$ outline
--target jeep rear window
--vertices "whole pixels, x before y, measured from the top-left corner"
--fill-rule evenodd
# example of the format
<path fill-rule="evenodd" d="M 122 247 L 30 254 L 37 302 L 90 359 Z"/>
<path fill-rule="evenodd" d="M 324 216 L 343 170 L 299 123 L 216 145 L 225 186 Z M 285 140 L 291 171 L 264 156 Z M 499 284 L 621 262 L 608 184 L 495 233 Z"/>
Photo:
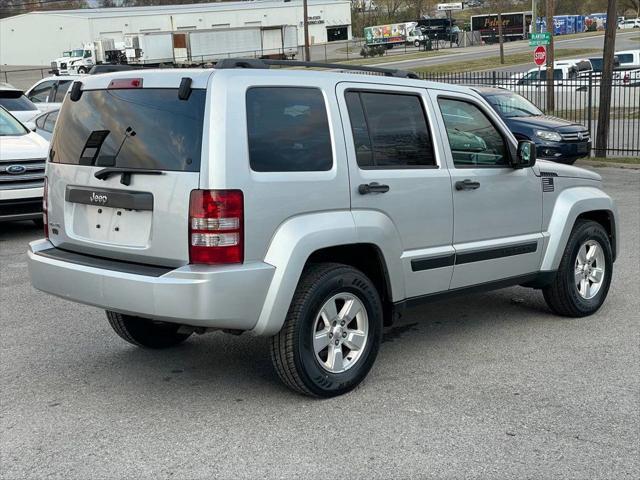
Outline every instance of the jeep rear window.
<path fill-rule="evenodd" d="M 194 89 L 187 100 L 179 100 L 177 89 L 131 89 L 127 90 L 85 90 L 78 101 L 65 103 L 59 115 L 56 132 L 52 142 L 51 160 L 56 163 L 109 167 L 119 167 L 173 171 L 199 171 L 206 90 Z"/>

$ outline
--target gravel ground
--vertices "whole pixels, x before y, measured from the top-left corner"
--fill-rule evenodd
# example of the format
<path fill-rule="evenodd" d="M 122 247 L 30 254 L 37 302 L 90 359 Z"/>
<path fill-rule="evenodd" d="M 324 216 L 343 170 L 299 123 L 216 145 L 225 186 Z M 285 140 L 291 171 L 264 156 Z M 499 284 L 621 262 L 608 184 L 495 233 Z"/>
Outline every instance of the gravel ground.
<path fill-rule="evenodd" d="M 608 191 L 616 198 L 621 213 L 621 251 L 608 300 L 598 314 L 586 319 L 563 319 L 550 315 L 539 292 L 518 287 L 431 304 L 415 311 L 387 331 L 377 363 L 362 387 L 340 398 L 320 401 L 297 396 L 280 385 L 269 361 L 267 339 L 213 334 L 197 337 L 178 348 L 162 352 L 139 350 L 123 342 L 110 330 L 103 312 L 36 292 L 30 287 L 26 267 L 25 244 L 41 234 L 28 223 L 0 225 L 0 479 L 81 479 L 328 478 L 581 478 L 640 478 L 639 284 L 640 272 L 640 171 L 602 168 Z"/>

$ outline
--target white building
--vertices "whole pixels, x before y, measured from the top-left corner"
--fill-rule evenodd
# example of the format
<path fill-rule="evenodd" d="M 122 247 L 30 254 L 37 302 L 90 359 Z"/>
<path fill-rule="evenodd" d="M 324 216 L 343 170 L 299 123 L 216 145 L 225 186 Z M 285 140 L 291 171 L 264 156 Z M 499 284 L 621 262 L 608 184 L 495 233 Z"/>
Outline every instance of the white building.
<path fill-rule="evenodd" d="M 304 45 L 303 22 L 303 8 L 301 0 L 252 0 L 246 1 L 167 6 L 86 9 L 54 11 L 41 11 L 0 19 L 0 65 L 49 65 L 51 60 L 61 56 L 63 51 L 80 48 L 86 43 L 108 39 L 123 43 L 126 35 L 154 32 L 187 32 L 195 30 L 232 29 L 251 27 L 259 27 L 265 32 L 276 26 L 297 26 L 298 45 Z M 351 6 L 349 0 L 308 0 L 309 34 L 311 44 L 316 44 L 351 38 Z"/>

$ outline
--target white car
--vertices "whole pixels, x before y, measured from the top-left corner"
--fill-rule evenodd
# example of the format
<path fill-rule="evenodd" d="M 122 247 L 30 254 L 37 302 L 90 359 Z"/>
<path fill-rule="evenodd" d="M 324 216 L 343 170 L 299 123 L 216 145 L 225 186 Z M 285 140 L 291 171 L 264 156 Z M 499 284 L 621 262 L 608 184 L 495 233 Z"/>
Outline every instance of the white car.
<path fill-rule="evenodd" d="M 35 124 L 35 132 L 47 141 L 51 141 L 52 136 L 54 127 L 58 117 L 59 109 L 55 109 L 44 113 L 37 117 L 34 122 Z"/>
<path fill-rule="evenodd" d="M 7 110 L 21 122 L 30 122 L 38 115 L 42 113 L 33 102 L 32 102 L 24 95 L 22 90 L 18 89 L 7 83 L 0 83 L 0 106 L 5 108 Z"/>
<path fill-rule="evenodd" d="M 627 19 L 619 23 L 618 26 L 619 29 L 631 29 L 636 28 L 640 29 L 640 18 L 636 18 L 634 19 Z"/>
<path fill-rule="evenodd" d="M 0 107 L 0 221 L 23 220 L 32 219 L 38 223 L 42 221 L 42 205 L 46 158 L 48 153 L 49 142 L 27 128 L 4 108 Z"/>
<path fill-rule="evenodd" d="M 620 64 L 620 69 L 626 70 L 635 69 L 640 69 L 640 48 L 635 50 L 631 50 L 621 51 L 615 52 L 615 56 L 619 58 L 618 59 Z"/>
<path fill-rule="evenodd" d="M 73 82 L 79 78 L 78 76 L 64 75 L 59 76 L 53 76 L 41 79 L 37 82 L 25 92 L 25 96 L 35 104 L 43 112 L 59 108 L 68 90 L 71 86 Z"/>

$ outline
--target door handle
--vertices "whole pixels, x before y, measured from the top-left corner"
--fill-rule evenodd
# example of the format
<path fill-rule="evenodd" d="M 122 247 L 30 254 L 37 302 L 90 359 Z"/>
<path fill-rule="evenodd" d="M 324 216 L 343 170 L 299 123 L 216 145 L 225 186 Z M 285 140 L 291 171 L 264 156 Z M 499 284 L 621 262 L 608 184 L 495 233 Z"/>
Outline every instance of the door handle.
<path fill-rule="evenodd" d="M 469 180 L 471 179 L 464 179 L 466 180 L 456 182 L 455 185 L 456 190 L 460 191 L 461 190 L 474 190 L 479 188 L 480 186 L 480 182 Z"/>
<path fill-rule="evenodd" d="M 380 184 L 376 182 L 372 182 L 368 184 L 361 184 L 358 188 L 358 192 L 363 195 L 373 193 L 387 193 L 390 189 L 389 185 Z"/>

